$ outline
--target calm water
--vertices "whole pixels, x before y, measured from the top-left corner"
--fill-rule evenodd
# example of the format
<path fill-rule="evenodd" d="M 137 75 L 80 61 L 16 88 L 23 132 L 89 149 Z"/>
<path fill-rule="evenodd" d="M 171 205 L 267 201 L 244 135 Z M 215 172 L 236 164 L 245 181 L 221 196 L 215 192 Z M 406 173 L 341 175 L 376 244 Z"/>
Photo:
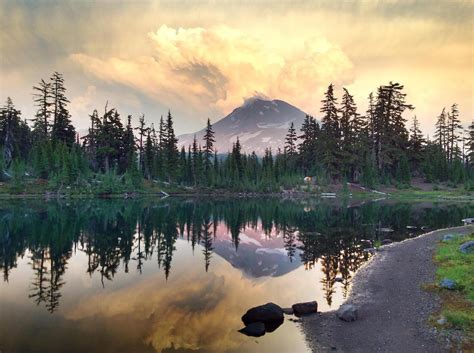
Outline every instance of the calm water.
<path fill-rule="evenodd" d="M 407 226 L 435 228 L 460 225 L 461 218 L 474 215 L 474 204 L 374 202 L 359 205 L 325 201 L 308 202 L 273 199 L 192 200 L 169 198 L 165 200 L 23 201 L 0 201 L 0 268 L 4 278 L 0 282 L 0 352 L 191 352 L 307 352 L 308 348 L 297 324 L 287 318 L 277 330 L 260 338 L 247 337 L 237 332 L 243 326 L 239 318 L 251 307 L 271 301 L 285 307 L 299 301 L 317 300 L 321 311 L 337 308 L 347 294 L 353 274 L 370 256 L 362 250 L 373 241 L 388 238 L 399 240 L 420 234 L 420 230 L 408 229 Z M 379 232 L 383 228 L 392 228 L 392 233 Z"/>

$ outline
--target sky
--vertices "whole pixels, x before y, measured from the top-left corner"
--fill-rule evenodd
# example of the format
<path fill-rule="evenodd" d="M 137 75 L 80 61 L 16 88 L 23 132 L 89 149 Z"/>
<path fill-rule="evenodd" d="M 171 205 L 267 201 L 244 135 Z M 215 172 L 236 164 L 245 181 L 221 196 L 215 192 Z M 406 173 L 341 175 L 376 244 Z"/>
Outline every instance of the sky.
<path fill-rule="evenodd" d="M 408 102 L 416 107 L 404 117 L 410 120 L 416 114 L 425 134 L 433 135 L 435 118 L 443 108 L 458 102 L 462 123 L 466 126 L 472 121 L 474 109 L 473 81 L 474 73 L 474 2 L 469 0 L 343 1 L 287 1 L 283 0 L 229 1 L 85 1 L 36 1 L 0 0 L 0 98 L 3 102 L 9 96 L 27 119 L 33 117 L 35 110 L 32 98 L 33 86 L 57 70 L 64 75 L 72 118 L 78 129 L 86 129 L 92 109 L 103 110 L 107 101 L 109 107 L 116 107 L 124 118 L 130 114 L 137 119 L 143 113 L 147 121 L 156 123 L 170 109 L 175 119 L 175 126 L 177 134 L 193 132 L 203 127 L 207 119 L 217 121 L 239 106 L 248 98 L 256 96 L 285 100 L 315 117 L 319 116 L 320 102 L 328 85 L 333 83 L 340 98 L 343 86 L 354 95 L 360 113 L 364 113 L 367 106 L 367 96 L 381 85 L 393 81 L 404 84 Z"/>

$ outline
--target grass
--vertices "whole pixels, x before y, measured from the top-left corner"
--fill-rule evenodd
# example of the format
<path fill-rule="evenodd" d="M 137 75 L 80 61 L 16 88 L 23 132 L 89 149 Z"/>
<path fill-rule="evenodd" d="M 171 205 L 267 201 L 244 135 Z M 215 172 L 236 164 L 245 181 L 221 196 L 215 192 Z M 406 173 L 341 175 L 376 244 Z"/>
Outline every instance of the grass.
<path fill-rule="evenodd" d="M 438 265 L 437 272 L 437 277 L 438 281 L 448 277 L 456 282 L 456 289 L 452 290 L 440 289 L 440 295 L 442 301 L 440 315 L 445 317 L 449 328 L 463 331 L 464 339 L 464 348 L 468 349 L 473 349 L 474 335 L 474 253 L 466 254 L 459 251 L 459 245 L 470 240 L 474 240 L 474 234 L 458 237 L 446 242 L 440 243 L 435 255 L 435 261 Z"/>

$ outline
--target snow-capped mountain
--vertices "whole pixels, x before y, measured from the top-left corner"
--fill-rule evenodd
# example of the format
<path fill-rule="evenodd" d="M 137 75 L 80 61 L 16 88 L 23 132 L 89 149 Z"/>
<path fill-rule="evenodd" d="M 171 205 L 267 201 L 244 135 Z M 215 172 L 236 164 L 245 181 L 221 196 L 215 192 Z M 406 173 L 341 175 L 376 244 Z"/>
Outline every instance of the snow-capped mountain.
<path fill-rule="evenodd" d="M 295 107 L 281 100 L 266 100 L 259 98 L 252 98 L 247 100 L 242 106 L 237 108 L 224 118 L 216 122 L 212 122 L 215 133 L 216 140 L 215 147 L 219 153 L 226 153 L 231 150 L 233 144 L 238 138 L 242 145 L 242 151 L 249 153 L 254 151 L 259 155 L 263 155 L 266 147 L 270 147 L 274 153 L 279 147 L 283 147 L 286 133 L 292 121 L 298 132 L 304 120 L 306 113 Z M 204 129 L 194 133 L 178 136 L 179 142 L 179 146 L 189 146 L 192 142 L 195 134 L 199 144 L 203 144 Z"/>

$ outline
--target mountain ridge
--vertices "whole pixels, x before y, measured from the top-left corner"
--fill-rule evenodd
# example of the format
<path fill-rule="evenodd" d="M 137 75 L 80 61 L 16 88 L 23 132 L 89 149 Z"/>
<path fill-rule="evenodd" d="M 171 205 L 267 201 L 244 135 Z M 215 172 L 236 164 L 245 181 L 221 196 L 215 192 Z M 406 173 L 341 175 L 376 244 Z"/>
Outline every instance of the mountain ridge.
<path fill-rule="evenodd" d="M 215 133 L 215 147 L 218 153 L 226 153 L 231 150 L 238 137 L 242 145 L 242 151 L 248 153 L 255 151 L 256 154 L 263 155 L 266 148 L 270 148 L 275 152 L 279 147 L 282 148 L 284 144 L 285 136 L 291 123 L 293 122 L 295 129 L 299 130 L 304 120 L 306 113 L 294 106 L 284 101 L 276 99 L 272 100 L 254 97 L 246 100 L 242 106 L 236 108 L 228 115 L 213 124 L 213 129 Z M 202 146 L 205 128 L 193 133 L 185 134 L 178 136 L 178 145 L 187 147 L 192 144 L 195 137 Z"/>

